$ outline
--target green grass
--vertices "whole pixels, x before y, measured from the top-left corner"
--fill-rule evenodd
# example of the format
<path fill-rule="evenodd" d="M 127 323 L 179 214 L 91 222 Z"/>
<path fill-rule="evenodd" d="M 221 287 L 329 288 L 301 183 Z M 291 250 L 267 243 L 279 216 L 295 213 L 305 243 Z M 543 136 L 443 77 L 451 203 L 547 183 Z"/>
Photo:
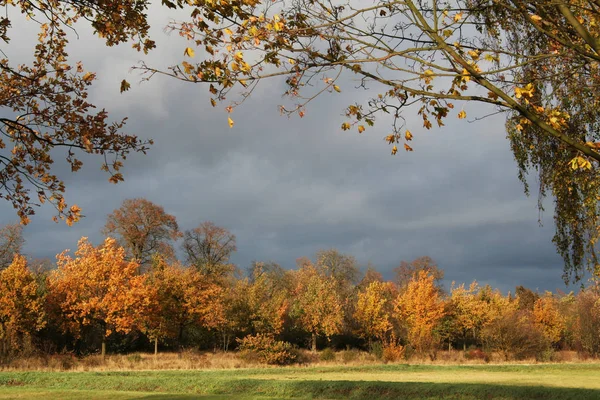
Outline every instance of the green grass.
<path fill-rule="evenodd" d="M 0 399 L 197 399 L 370 399 L 443 399 L 466 400 L 484 399 L 503 400 L 524 399 L 573 400 L 600 399 L 600 364 L 562 364 L 558 365 L 443 366 L 413 365 L 388 365 L 357 367 L 302 367 L 220 370 L 104 372 L 0 372 Z"/>

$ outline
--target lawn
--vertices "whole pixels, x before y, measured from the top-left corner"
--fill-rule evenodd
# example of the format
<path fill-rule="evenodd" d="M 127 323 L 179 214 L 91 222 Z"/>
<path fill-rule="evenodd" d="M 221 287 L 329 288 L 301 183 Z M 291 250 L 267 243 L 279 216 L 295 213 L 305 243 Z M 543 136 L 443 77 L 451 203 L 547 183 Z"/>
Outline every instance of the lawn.
<path fill-rule="evenodd" d="M 553 365 L 438 366 L 422 365 L 379 365 L 359 367 L 302 367 L 213 370 L 88 372 L 0 372 L 0 399 L 234 399 L 406 399 L 452 399 L 456 400 L 495 399 L 501 400 L 524 399 L 595 399 L 600 399 L 600 364 L 557 364 Z"/>

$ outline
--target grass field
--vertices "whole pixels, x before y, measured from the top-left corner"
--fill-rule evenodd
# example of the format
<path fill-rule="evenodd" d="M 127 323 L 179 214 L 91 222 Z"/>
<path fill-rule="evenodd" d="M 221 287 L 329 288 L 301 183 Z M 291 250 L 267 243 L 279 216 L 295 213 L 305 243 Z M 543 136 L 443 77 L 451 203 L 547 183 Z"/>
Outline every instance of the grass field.
<path fill-rule="evenodd" d="M 503 399 L 555 399 L 600 400 L 600 364 L 554 364 L 550 365 L 498 365 L 444 366 L 422 365 L 382 365 L 358 367 L 303 367 L 220 370 L 88 372 L 0 372 L 0 399 L 234 399 L 379 399 L 452 399 L 456 400 Z"/>

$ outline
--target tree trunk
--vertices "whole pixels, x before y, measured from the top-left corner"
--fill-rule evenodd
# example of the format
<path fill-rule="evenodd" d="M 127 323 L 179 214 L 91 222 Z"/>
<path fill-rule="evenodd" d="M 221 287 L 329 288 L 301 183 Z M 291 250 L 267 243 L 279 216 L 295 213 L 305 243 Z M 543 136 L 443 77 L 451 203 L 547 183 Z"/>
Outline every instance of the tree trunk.
<path fill-rule="evenodd" d="M 158 340 L 157 336 L 154 340 L 154 355 L 156 356 L 158 353 Z"/>
<path fill-rule="evenodd" d="M 312 335 L 312 344 L 311 348 L 313 352 L 316 352 L 317 350 L 317 337 L 316 333 L 313 332 Z"/>
<path fill-rule="evenodd" d="M 178 339 L 177 339 L 179 347 L 181 347 L 182 340 L 183 338 L 184 325 L 182 322 L 179 326 Z"/>
<path fill-rule="evenodd" d="M 106 340 L 103 336 L 101 347 L 101 355 L 104 360 L 106 353 Z"/>
<path fill-rule="evenodd" d="M 452 349 L 451 341 L 449 339 L 448 346 L 448 351 L 451 351 Z"/>

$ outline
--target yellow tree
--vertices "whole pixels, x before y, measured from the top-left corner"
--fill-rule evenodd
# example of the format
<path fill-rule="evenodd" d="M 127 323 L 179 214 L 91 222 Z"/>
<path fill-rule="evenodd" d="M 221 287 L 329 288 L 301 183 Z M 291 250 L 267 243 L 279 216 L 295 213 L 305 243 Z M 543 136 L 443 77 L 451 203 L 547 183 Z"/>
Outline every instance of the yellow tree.
<path fill-rule="evenodd" d="M 344 302 L 338 290 L 339 286 L 335 278 L 326 276 L 318 271 L 312 264 L 305 264 L 295 275 L 295 287 L 293 293 L 294 302 L 292 311 L 297 320 L 300 327 L 311 334 L 311 349 L 316 352 L 317 346 L 317 336 L 322 335 L 328 337 L 340 333 L 344 322 Z"/>
<path fill-rule="evenodd" d="M 82 327 L 93 325 L 99 327 L 102 333 L 102 355 L 106 354 L 106 340 L 112 332 L 127 333 L 140 325 L 152 307 L 152 296 L 144 282 L 145 277 L 136 274 L 139 264 L 134 261 L 127 261 L 125 251 L 113 238 L 107 238 L 101 246 L 95 247 L 84 237 L 79 242 L 74 258 L 65 251 L 57 256 L 57 269 L 51 273 L 48 279 L 49 294 L 53 303 L 58 307 L 65 321 L 65 329 L 79 336 Z"/>
<path fill-rule="evenodd" d="M 463 349 L 466 349 L 466 342 L 471 339 L 476 341 L 480 341 L 480 333 L 488 324 L 496 318 L 505 303 L 500 293 L 492 291 L 487 287 L 481 288 L 475 280 L 470 285 L 468 289 L 463 284 L 452 288 L 449 302 L 456 337 L 462 339 L 463 345 Z"/>
<path fill-rule="evenodd" d="M 290 306 L 289 298 L 290 294 L 289 288 L 285 279 L 287 275 L 278 265 L 267 264 L 260 262 L 253 264 L 251 280 L 248 284 L 248 304 L 253 331 L 259 334 L 276 335 L 282 332 L 287 318 Z"/>
<path fill-rule="evenodd" d="M 566 327 L 565 319 L 561 313 L 558 306 L 558 302 L 551 292 L 546 292 L 544 296 L 540 297 L 535 303 L 533 309 L 533 319 L 536 326 L 541 329 L 544 335 L 551 344 L 555 345 L 559 343 L 563 337 L 563 333 Z"/>
<path fill-rule="evenodd" d="M 408 341 L 415 349 L 419 353 L 423 353 L 430 350 L 435 346 L 434 329 L 444 315 L 444 304 L 440 296 L 439 291 L 435 283 L 435 277 L 421 269 L 408 284 L 406 290 L 397 297 L 395 303 L 395 309 L 399 318 L 405 322 L 408 328 Z"/>
<path fill-rule="evenodd" d="M 18 351 L 25 342 L 30 339 L 31 335 L 45 326 L 44 298 L 39 294 L 39 287 L 34 275 L 28 269 L 25 257 L 16 254 L 12 263 L 5 269 L 0 272 L 0 338 L 2 345 L 0 350 L 1 354 Z"/>
<path fill-rule="evenodd" d="M 384 342 L 393 327 L 391 320 L 393 309 L 393 302 L 396 292 L 394 285 L 390 282 L 373 281 L 363 290 L 358 293 L 356 306 L 354 314 L 354 318 L 359 327 L 358 332 L 359 336 L 367 340 L 370 346 L 373 338 Z"/>
<path fill-rule="evenodd" d="M 221 342 L 223 350 L 228 351 L 230 345 L 235 337 L 244 335 L 251 331 L 253 315 L 249 305 L 248 295 L 250 290 L 250 282 L 246 279 L 238 279 L 231 276 L 219 280 L 219 284 L 223 289 L 220 299 L 222 305 L 220 317 L 216 320 L 217 324 L 216 329 L 219 333 L 221 337 Z"/>

